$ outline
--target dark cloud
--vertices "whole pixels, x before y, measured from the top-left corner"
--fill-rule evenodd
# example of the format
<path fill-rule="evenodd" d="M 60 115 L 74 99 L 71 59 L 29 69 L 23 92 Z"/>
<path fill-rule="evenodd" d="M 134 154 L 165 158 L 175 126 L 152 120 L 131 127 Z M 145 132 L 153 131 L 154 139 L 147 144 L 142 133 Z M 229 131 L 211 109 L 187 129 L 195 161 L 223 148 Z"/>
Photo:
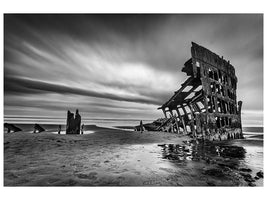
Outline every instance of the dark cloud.
<path fill-rule="evenodd" d="M 7 95 L 8 94 L 10 93 L 23 94 L 27 93 L 32 94 L 37 94 L 48 93 L 52 92 L 53 93 L 66 94 L 66 95 L 70 94 L 81 95 L 91 97 L 93 97 L 109 99 L 120 101 L 134 102 L 141 103 L 159 105 L 162 103 L 158 101 L 151 98 L 151 99 L 142 98 L 124 97 L 106 93 L 102 93 L 101 91 L 97 92 L 88 90 L 84 90 L 76 88 L 67 87 L 62 85 L 57 85 L 49 83 L 39 81 L 24 79 L 16 77 L 5 77 L 4 80 L 4 89 Z"/>

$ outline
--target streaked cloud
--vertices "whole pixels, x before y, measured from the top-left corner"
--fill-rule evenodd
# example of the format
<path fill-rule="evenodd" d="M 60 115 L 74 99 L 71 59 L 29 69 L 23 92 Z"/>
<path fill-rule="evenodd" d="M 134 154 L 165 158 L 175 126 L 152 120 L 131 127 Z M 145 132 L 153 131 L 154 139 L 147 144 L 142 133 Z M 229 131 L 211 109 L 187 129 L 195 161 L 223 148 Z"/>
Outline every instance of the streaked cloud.
<path fill-rule="evenodd" d="M 10 15 L 4 16 L 4 99 L 4 115 L 13 115 L 17 111 L 21 115 L 55 115 L 62 116 L 69 107 L 78 107 L 83 110 L 85 116 L 114 117 L 134 117 L 154 119 L 162 115 L 156 108 L 168 99 L 186 78 L 184 74 L 180 71 L 184 63 L 190 56 L 191 41 L 197 42 L 229 60 L 235 66 L 238 79 L 238 99 L 244 100 L 244 110 L 263 110 L 263 19 L 262 15 L 243 14 L 239 15 L 118 15 Z"/>

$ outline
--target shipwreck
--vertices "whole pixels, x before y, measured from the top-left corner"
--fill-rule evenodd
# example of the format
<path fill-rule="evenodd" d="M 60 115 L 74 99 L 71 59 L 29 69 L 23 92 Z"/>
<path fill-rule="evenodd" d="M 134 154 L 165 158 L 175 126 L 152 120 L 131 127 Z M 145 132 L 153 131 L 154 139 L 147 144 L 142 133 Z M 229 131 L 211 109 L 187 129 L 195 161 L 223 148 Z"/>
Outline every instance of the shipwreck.
<path fill-rule="evenodd" d="M 241 118 L 241 113 L 242 101 L 237 101 L 236 96 L 237 82 L 237 78 L 235 74 L 235 69 L 228 61 L 207 49 L 193 42 L 192 41 L 191 54 L 191 58 L 186 61 L 182 70 L 188 77 L 178 90 L 174 92 L 174 95 L 158 109 L 163 110 L 164 118 L 157 120 L 150 124 L 144 124 L 145 130 L 158 131 L 162 131 L 173 132 L 179 134 L 188 134 L 193 137 L 202 138 L 210 140 L 223 140 L 228 139 L 243 138 Z M 137 126 L 136 129 L 141 128 Z"/>

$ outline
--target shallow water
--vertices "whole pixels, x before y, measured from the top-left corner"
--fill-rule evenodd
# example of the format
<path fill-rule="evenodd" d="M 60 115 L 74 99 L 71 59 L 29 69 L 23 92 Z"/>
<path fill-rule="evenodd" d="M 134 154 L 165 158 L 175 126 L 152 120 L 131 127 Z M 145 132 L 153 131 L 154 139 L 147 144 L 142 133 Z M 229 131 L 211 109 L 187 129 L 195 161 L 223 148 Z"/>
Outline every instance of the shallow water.
<path fill-rule="evenodd" d="M 45 133 L 49 133 L 58 134 L 58 129 L 59 125 L 47 124 L 41 124 L 41 128 L 42 127 L 46 130 L 41 134 Z M 14 125 L 20 128 L 21 128 L 24 133 L 33 133 L 34 128 L 34 124 L 16 124 Z M 83 134 L 91 134 L 96 132 L 89 127 L 86 126 L 85 125 Z M 61 130 L 60 134 L 66 134 L 66 127 L 65 125 L 61 125 Z M 5 127 L 4 129 L 4 133 L 7 133 L 7 129 Z"/>
<path fill-rule="evenodd" d="M 84 134 L 91 134 L 96 132 L 94 131 L 87 130 L 82 133 Z M 65 135 L 66 133 L 66 131 L 61 131 L 60 133 L 61 135 Z M 56 131 L 52 131 L 54 132 L 50 132 L 48 133 L 58 134 L 58 132 Z"/>
<path fill-rule="evenodd" d="M 117 126 L 134 126 L 139 125 L 140 121 L 141 120 L 145 123 L 150 123 L 154 120 L 141 119 L 103 119 L 83 118 L 82 116 L 81 124 L 92 125 L 96 125 L 100 127 L 113 128 Z M 26 124 L 24 125 L 30 124 L 34 124 L 36 123 L 46 125 L 55 125 L 62 124 L 62 125 L 66 124 L 66 118 L 61 118 L 41 117 L 6 117 L 5 115 L 4 119 L 4 123 L 19 124 Z"/>
<path fill-rule="evenodd" d="M 252 170 L 249 174 L 253 177 L 255 177 L 257 172 L 263 171 L 263 141 L 258 138 L 254 139 L 246 138 L 247 139 L 231 140 L 210 142 L 188 141 L 182 145 L 170 144 L 159 145 L 162 149 L 162 159 L 169 161 L 171 163 L 176 165 L 181 168 L 187 169 L 191 167 L 197 163 L 195 162 L 205 162 L 205 164 L 216 164 L 222 167 L 226 166 L 231 168 L 235 170 L 239 173 L 239 169 L 245 168 Z M 263 186 L 263 179 L 259 179 L 254 183 L 258 186 Z M 259 133 L 256 134 L 259 135 Z"/>

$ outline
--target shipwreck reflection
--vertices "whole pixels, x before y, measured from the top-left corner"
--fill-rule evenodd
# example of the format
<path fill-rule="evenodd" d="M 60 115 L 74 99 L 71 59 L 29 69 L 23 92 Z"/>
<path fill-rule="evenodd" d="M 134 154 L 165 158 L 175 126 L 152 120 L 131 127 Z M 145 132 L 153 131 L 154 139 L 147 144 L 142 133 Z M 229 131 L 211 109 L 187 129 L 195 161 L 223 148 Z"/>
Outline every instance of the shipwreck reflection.
<path fill-rule="evenodd" d="M 167 144 L 157 145 L 161 147 L 162 147 L 162 158 L 170 160 L 179 162 L 183 162 L 188 160 L 195 161 L 205 160 L 207 162 L 212 162 L 217 159 L 215 158 L 235 159 L 235 158 L 239 159 L 243 159 L 245 156 L 246 150 L 242 147 L 229 145 L 226 143 L 214 143 L 207 141 L 202 141 L 200 142 L 196 140 L 192 141 L 185 141 L 183 145 L 177 144 Z"/>

